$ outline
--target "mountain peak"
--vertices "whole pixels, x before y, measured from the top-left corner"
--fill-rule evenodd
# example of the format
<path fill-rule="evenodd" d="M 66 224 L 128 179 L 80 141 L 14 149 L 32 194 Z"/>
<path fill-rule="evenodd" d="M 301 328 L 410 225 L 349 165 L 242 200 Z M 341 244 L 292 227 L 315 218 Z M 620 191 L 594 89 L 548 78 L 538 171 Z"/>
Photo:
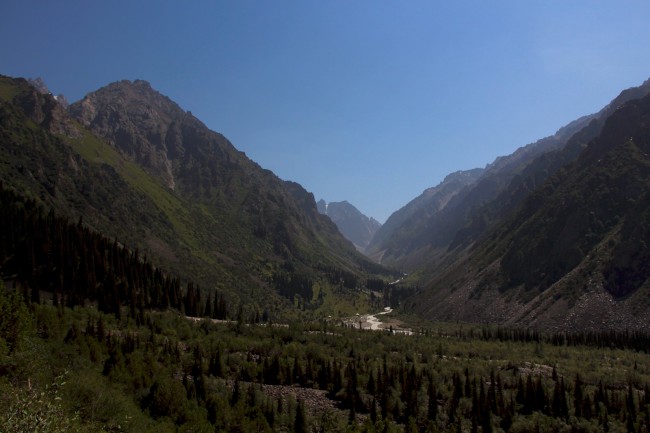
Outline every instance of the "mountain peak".
<path fill-rule="evenodd" d="M 29 84 L 40 93 L 43 94 L 49 94 L 51 93 L 45 82 L 41 77 L 39 77 L 32 79 L 28 79 Z"/>
<path fill-rule="evenodd" d="M 148 81 L 140 79 L 137 79 L 133 81 L 133 85 L 142 87 L 147 88 L 152 88 L 150 83 Z"/>
<path fill-rule="evenodd" d="M 27 79 L 28 83 L 39 93 L 43 95 L 51 95 L 54 100 L 66 110 L 69 104 L 67 100 L 63 94 L 55 95 L 51 92 L 45 82 L 41 77 L 38 77 L 34 79 Z"/>
<path fill-rule="evenodd" d="M 346 238 L 352 242 L 359 251 L 363 252 L 381 226 L 381 224 L 373 218 L 367 216 L 362 213 L 354 206 L 347 201 L 326 203 L 322 198 L 317 204 L 318 210 L 321 214 L 327 215 L 337 226 L 339 230 Z"/>
<path fill-rule="evenodd" d="M 126 156 L 140 164 L 150 172 L 162 178 L 170 189 L 176 188 L 176 181 L 172 167 L 172 161 L 194 151 L 199 151 L 198 146 L 205 146 L 204 152 L 214 152 L 219 148 L 224 152 L 235 152 L 231 144 L 221 135 L 208 130 L 202 123 L 179 107 L 176 103 L 153 88 L 149 82 L 144 80 L 121 80 L 110 84 L 86 95 L 83 99 L 70 106 L 70 113 L 83 124 L 105 138 Z M 193 135 L 192 139 L 183 135 Z"/>
<path fill-rule="evenodd" d="M 168 114 L 183 113 L 185 112 L 174 102 L 169 98 L 153 88 L 149 82 L 141 79 L 131 80 L 124 79 L 109 84 L 85 96 L 81 101 L 86 101 L 91 100 L 101 102 L 106 102 L 110 101 L 113 105 L 131 105 L 143 103 L 156 109 L 166 111 Z"/>

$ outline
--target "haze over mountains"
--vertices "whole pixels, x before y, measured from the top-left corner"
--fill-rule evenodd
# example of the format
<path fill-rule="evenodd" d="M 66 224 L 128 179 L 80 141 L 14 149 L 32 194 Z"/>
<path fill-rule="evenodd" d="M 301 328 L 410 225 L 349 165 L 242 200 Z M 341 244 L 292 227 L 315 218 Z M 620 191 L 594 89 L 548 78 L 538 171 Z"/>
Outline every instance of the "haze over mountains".
<path fill-rule="evenodd" d="M 344 236 L 353 243 L 360 252 L 364 251 L 376 233 L 382 225 L 372 217 L 368 217 L 360 212 L 356 207 L 346 201 L 326 203 L 322 198 L 317 204 L 319 212 L 330 217 Z"/>
<path fill-rule="evenodd" d="M 509 323 L 556 329 L 648 328 L 650 314 L 650 250 L 650 198 L 650 122 L 650 81 L 624 92 L 597 113 L 573 121 L 550 136 L 520 148 L 481 169 L 454 172 L 391 215 L 383 226 L 346 202 L 320 203 L 299 184 L 281 179 L 256 164 L 224 138 L 142 80 L 115 82 L 68 106 L 47 93 L 42 82 L 33 87 L 26 80 L 3 77 L 0 82 L 0 140 L 0 181 L 20 194 L 34 198 L 64 216 L 135 247 L 170 270 L 197 282 L 205 291 L 222 290 L 235 302 L 281 313 L 296 308 L 324 313 L 379 297 L 401 271 L 409 274 L 405 282 L 391 286 L 392 298 L 404 309 L 427 319 Z M 411 284 L 408 300 L 395 295 L 403 284 Z M 358 253 L 362 250 L 380 265 Z"/>

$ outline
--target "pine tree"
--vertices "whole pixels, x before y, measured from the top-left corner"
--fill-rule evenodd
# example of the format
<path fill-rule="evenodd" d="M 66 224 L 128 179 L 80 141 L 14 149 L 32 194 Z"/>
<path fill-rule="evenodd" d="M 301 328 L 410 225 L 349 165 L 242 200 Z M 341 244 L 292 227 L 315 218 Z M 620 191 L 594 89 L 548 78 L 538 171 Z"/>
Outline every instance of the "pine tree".
<path fill-rule="evenodd" d="M 579 375 L 577 373 L 574 386 L 574 412 L 575 416 L 579 418 L 583 416 L 582 410 L 583 408 L 583 401 L 582 382 Z"/>
<path fill-rule="evenodd" d="M 302 400 L 298 400 L 296 415 L 294 425 L 294 433 L 305 433 L 308 431 L 306 415 L 304 406 L 304 402 Z"/>
<path fill-rule="evenodd" d="M 376 396 L 376 387 L 374 375 L 374 371 L 370 371 L 369 377 L 367 385 L 367 391 L 372 397 Z"/>
<path fill-rule="evenodd" d="M 482 429 L 482 433 L 492 433 L 493 429 L 492 428 L 491 418 L 491 414 L 488 410 L 482 418 L 482 424 L 481 422 Z"/>
<path fill-rule="evenodd" d="M 209 292 L 202 315 L 204 317 L 210 318 L 214 315 L 212 310 L 213 306 L 212 296 Z"/>
<path fill-rule="evenodd" d="M 564 382 L 561 378 L 560 381 L 556 382 L 554 388 L 552 406 L 552 412 L 555 417 L 567 419 L 568 415 L 568 407 L 566 399 L 566 392 L 564 386 Z"/>
<path fill-rule="evenodd" d="M 430 378 L 427 390 L 428 398 L 428 405 L 427 416 L 429 420 L 436 420 L 438 412 L 437 391 L 434 382 L 432 378 Z"/>
<path fill-rule="evenodd" d="M 196 396 L 197 400 L 205 401 L 206 397 L 205 379 L 203 371 L 202 362 L 202 356 L 201 349 L 198 345 L 194 348 L 193 355 L 193 364 L 191 372 L 195 384 L 196 390 Z"/>
<path fill-rule="evenodd" d="M 299 384 L 304 385 L 304 377 L 302 369 L 299 362 L 298 357 L 294 357 L 294 363 L 291 376 L 291 382 Z"/>
<path fill-rule="evenodd" d="M 370 417 L 372 424 L 376 424 L 378 420 L 377 405 L 376 399 L 373 397 L 371 404 Z"/>
<path fill-rule="evenodd" d="M 628 391 L 626 399 L 626 405 L 628 416 L 632 418 L 632 419 L 636 419 L 636 406 L 634 396 L 634 387 L 632 383 L 630 382 L 628 386 Z"/>

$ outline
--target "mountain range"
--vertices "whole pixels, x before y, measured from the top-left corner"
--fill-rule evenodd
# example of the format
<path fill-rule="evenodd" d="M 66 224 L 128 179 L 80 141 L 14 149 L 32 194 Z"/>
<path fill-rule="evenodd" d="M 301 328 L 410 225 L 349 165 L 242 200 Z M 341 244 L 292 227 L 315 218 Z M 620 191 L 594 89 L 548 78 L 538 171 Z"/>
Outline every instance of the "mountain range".
<path fill-rule="evenodd" d="M 648 266 L 647 195 L 650 186 L 648 105 L 650 80 L 638 87 L 626 90 L 596 114 L 582 117 L 562 128 L 555 134 L 519 149 L 511 155 L 499 158 L 484 169 L 452 174 L 436 187 L 428 190 L 390 217 L 368 247 L 368 253 L 382 262 L 408 271 L 425 289 L 410 299 L 410 308 L 419 315 L 436 320 L 460 320 L 505 323 L 556 329 L 647 328 L 650 266 Z"/>
<path fill-rule="evenodd" d="M 349 274 L 348 295 L 356 299 L 359 295 L 357 284 L 362 285 L 366 277 L 391 274 L 361 255 L 340 233 L 332 221 L 319 213 L 313 195 L 296 183 L 281 180 L 271 172 L 260 167 L 235 148 L 224 136 L 210 130 L 191 114 L 141 80 L 113 82 L 66 107 L 44 89 L 33 86 L 24 79 L 0 77 L 0 179 L 4 185 L 27 197 L 33 198 L 73 221 L 83 219 L 83 225 L 120 241 L 185 279 L 191 279 L 207 291 L 218 289 L 228 294 L 231 301 L 283 313 L 292 304 L 305 308 L 326 308 L 344 294 L 329 282 Z M 307 282 L 310 290 L 300 290 L 298 282 Z"/>
<path fill-rule="evenodd" d="M 401 310 L 429 320 L 484 322 L 559 330 L 588 329 L 648 329 L 650 325 L 650 105 L 650 81 L 624 91 L 599 112 L 572 121 L 554 134 L 520 148 L 482 168 L 454 172 L 391 215 L 382 226 L 347 202 L 319 202 L 299 184 L 281 179 L 256 164 L 219 133 L 209 130 L 202 122 L 142 80 L 114 82 L 71 104 L 50 94 L 43 81 L 4 77 L 0 77 L 0 179 L 2 187 L 36 202 L 60 216 L 134 249 L 142 257 L 187 281 L 192 280 L 206 293 L 224 292 L 231 303 L 245 309 L 263 309 L 279 316 L 338 314 L 376 305 L 378 297 L 400 303 Z M 0 263 L 2 278 L 13 278 L 4 272 L 4 263 Z M 395 295 L 404 287 L 404 296 Z"/>

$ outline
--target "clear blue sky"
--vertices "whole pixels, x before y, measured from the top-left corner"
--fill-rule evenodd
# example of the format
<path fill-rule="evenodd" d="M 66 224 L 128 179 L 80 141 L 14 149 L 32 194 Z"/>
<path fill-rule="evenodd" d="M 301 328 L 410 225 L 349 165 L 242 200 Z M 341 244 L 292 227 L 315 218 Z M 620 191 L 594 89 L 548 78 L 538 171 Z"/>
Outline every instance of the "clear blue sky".
<path fill-rule="evenodd" d="M 582 115 L 597 111 L 625 88 L 640 84 L 650 76 L 650 1 L 536 0 L 489 1 L 343 0 L 118 1 L 0 1 L 0 74 L 43 78 L 54 93 L 63 93 L 71 102 L 112 81 L 143 78 L 215 130 L 222 133 L 251 158 L 284 179 L 296 181 L 325 201 L 348 201 L 382 222 L 394 211 L 453 171 L 484 166 L 495 158 L 556 131 L 561 126 Z"/>

